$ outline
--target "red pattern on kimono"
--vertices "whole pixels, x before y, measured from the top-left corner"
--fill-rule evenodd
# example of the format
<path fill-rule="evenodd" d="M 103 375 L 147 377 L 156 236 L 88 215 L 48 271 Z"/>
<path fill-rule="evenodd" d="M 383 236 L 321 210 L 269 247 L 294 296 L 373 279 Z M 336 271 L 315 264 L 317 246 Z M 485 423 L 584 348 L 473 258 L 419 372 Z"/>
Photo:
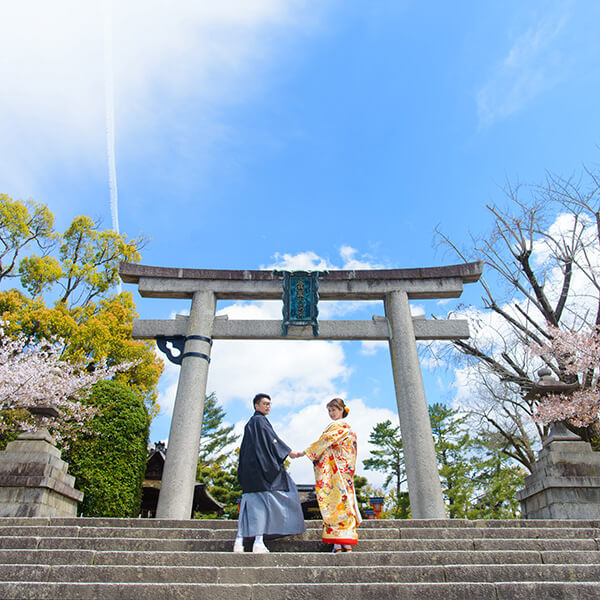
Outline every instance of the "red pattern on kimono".
<path fill-rule="evenodd" d="M 322 542 L 349 545 L 355 545 L 358 539 L 357 528 L 362 519 L 357 504 L 353 480 L 357 453 L 357 439 L 349 424 L 337 419 L 329 425 L 318 440 L 305 450 L 306 454 L 314 463 L 316 493 L 323 520 Z"/>

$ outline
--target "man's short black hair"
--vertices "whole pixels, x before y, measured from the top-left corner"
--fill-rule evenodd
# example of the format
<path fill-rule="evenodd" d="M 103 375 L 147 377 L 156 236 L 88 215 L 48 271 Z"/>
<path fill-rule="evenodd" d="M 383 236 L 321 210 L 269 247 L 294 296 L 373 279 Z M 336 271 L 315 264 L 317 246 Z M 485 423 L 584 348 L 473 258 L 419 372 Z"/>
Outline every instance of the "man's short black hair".
<path fill-rule="evenodd" d="M 253 400 L 253 406 L 255 407 L 261 400 L 261 399 L 265 398 L 269 400 L 271 400 L 271 398 L 268 394 L 262 393 L 260 393 L 256 395 Z"/>

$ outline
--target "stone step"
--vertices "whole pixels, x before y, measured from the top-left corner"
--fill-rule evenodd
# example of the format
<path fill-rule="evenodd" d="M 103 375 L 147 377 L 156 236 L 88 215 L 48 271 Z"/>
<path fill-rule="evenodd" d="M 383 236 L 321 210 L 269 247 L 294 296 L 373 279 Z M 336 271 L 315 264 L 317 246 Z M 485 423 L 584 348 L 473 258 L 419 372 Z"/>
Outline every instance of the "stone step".
<path fill-rule="evenodd" d="M 276 566 L 280 567 L 353 565 L 374 567 L 421 565 L 495 564 L 501 565 L 518 564 L 600 564 L 600 552 L 574 551 L 521 551 L 507 550 L 485 551 L 397 551 L 381 553 L 359 552 L 334 554 L 309 552 L 301 553 L 276 553 L 256 555 L 250 553 L 238 554 L 231 552 L 170 552 L 160 551 L 152 552 L 79 550 L 75 553 L 71 550 L 0 550 L 0 565 L 21 564 L 62 565 L 174 566 L 207 566 L 230 567 Z"/>
<path fill-rule="evenodd" d="M 313 600 L 330 600 L 338 597 L 347 600 L 384 600 L 393 598 L 397 600 L 515 600 L 535 598 L 560 598 L 566 600 L 584 600 L 600 598 L 600 582 L 533 582 L 459 583 L 455 582 L 435 583 L 392 583 L 350 584 L 328 583 L 290 585 L 286 584 L 217 584 L 195 583 L 190 584 L 106 583 L 0 582 L 0 597 L 6 600 L 45 600 L 58 598 L 65 600 L 136 600 L 142 598 L 159 598 L 167 600 L 296 600 L 309 598 Z"/>
<path fill-rule="evenodd" d="M 600 528 L 558 528 L 546 527 L 521 529 L 515 528 L 490 527 L 484 528 L 443 528 L 433 527 L 428 529 L 399 528 L 399 538 L 404 539 L 442 539 L 487 538 L 500 538 L 504 539 L 513 538 L 525 539 L 534 538 L 550 539 L 555 538 L 565 539 L 570 538 L 578 538 L 591 539 L 600 537 Z"/>
<path fill-rule="evenodd" d="M 34 537 L 56 537 L 85 538 L 90 537 L 117 538 L 172 539 L 215 539 L 233 542 L 237 530 L 185 528 L 143 528 L 129 527 L 125 528 L 115 527 L 80 527 L 68 526 L 64 527 L 52 526 L 20 526 L 0 526 L 0 538 L 17 536 Z M 361 539 L 400 539 L 400 530 L 396 528 L 374 528 L 361 530 Z M 294 539 L 321 540 L 321 529 L 312 528 L 301 534 L 295 535 Z"/>
<path fill-rule="evenodd" d="M 321 522 L 312 521 L 306 534 L 269 541 L 270 555 L 234 554 L 231 547 L 238 522 L 221 520 L 77 519 L 0 519 L 0 599 L 114 599 L 143 598 L 232 600 L 311 599 L 338 597 L 363 600 L 416 599 L 436 600 L 550 598 L 600 598 L 600 522 L 596 521 L 505 521 L 366 521 L 359 531 L 359 542 L 352 553 L 330 554 L 331 546 L 320 542 Z"/>
<path fill-rule="evenodd" d="M 333 568 L 329 565 L 314 566 L 276 567 L 255 566 L 249 567 L 135 566 L 80 565 L 56 566 L 27 564 L 23 565 L 0 565 L 0 581 L 108 583 L 206 583 L 235 584 L 286 583 L 290 584 L 313 583 L 440 583 L 446 582 L 559 581 L 600 582 L 600 565 L 575 564 L 569 565 L 436 565 L 388 566 L 384 569 L 375 569 L 370 566 L 337 566 Z"/>
<path fill-rule="evenodd" d="M 101 538 L 164 540 L 216 540 L 232 542 L 235 536 L 235 530 L 184 528 L 154 528 L 150 530 L 143 528 L 87 527 L 23 526 L 0 527 L 0 539 L 7 537 L 24 537 Z M 359 529 L 359 540 L 435 539 L 439 540 L 464 539 L 593 539 L 600 538 L 600 529 L 588 528 L 530 528 L 525 530 L 502 528 L 459 529 L 451 528 L 412 529 L 396 528 L 379 528 L 377 529 Z M 288 540 L 302 540 L 317 541 L 321 539 L 321 529 L 309 529 L 305 533 L 287 537 Z"/>
<path fill-rule="evenodd" d="M 212 552 L 122 551 L 62 550 L 0 550 L 0 565 L 20 564 L 65 565 L 171 566 L 175 565 L 184 566 L 249 567 L 262 565 L 266 567 L 321 566 L 349 565 L 378 567 L 424 565 L 496 564 L 500 565 L 519 564 L 600 564 L 600 552 L 576 551 L 516 551 L 512 550 L 478 551 L 396 551 L 379 553 L 375 552 L 331 553 L 304 552 L 255 555 L 250 553 L 238 554 L 231 552 Z"/>
<path fill-rule="evenodd" d="M 70 518 L 60 517 L 37 518 L 15 517 L 0 517 L 0 527 L 4 526 L 33 525 L 65 527 L 69 526 L 82 527 L 86 526 L 101 527 L 130 527 L 159 528 L 237 529 L 237 520 L 219 519 L 198 519 L 182 520 L 127 518 L 100 518 L 82 517 Z M 600 520 L 477 520 L 455 519 L 427 519 L 385 520 L 364 520 L 361 525 L 361 530 L 368 528 L 459 528 L 494 528 L 498 527 L 523 529 L 534 528 L 591 528 L 600 529 Z M 321 520 L 310 520 L 305 522 L 308 528 L 321 528 Z"/>
<path fill-rule="evenodd" d="M 591 539 L 600 538 L 600 528 L 539 527 L 526 529 L 498 527 L 474 528 L 444 528 L 436 527 L 426 528 L 380 527 L 380 528 L 359 528 L 359 538 L 367 540 L 386 539 L 470 539 L 478 538 L 525 539 Z M 204 539 L 233 541 L 236 530 L 232 529 L 190 528 L 180 527 L 174 528 L 112 527 L 37 525 L 16 525 L 14 526 L 0 526 L 0 538 L 20 536 L 26 537 L 113 538 L 119 538 L 199 540 Z M 320 540 L 322 529 L 310 528 L 303 534 L 290 537 L 306 540 Z"/>
<path fill-rule="evenodd" d="M 537 538 L 527 539 L 475 538 L 473 539 L 419 539 L 361 540 L 354 550 L 358 552 L 425 551 L 478 550 L 562 550 L 595 552 L 600 550 L 600 540 L 592 539 L 545 539 Z M 108 551 L 113 550 L 142 551 L 217 552 L 227 552 L 232 550 L 232 542 L 227 540 L 208 540 L 140 538 L 74 538 L 7 536 L 0 540 L 0 546 L 5 549 L 59 549 Z M 327 552 L 332 547 L 317 540 L 309 540 L 284 538 L 267 542 L 267 547 L 273 552 Z"/>

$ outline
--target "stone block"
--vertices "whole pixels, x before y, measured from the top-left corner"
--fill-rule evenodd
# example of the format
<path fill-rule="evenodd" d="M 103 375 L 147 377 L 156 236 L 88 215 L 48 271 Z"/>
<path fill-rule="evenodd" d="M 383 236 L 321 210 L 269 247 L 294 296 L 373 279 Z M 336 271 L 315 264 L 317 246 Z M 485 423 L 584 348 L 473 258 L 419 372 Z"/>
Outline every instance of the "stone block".
<path fill-rule="evenodd" d="M 45 429 L 37 432 L 21 434 L 17 439 L 7 444 L 6 450 L 0 453 L 0 517 L 77 517 L 77 505 L 83 498 L 83 494 L 74 488 L 75 478 L 68 474 L 68 464 L 61 459 L 61 453 L 55 446 L 52 438 Z"/>
<path fill-rule="evenodd" d="M 565 439 L 566 435 L 549 438 L 540 452 L 531 475 L 525 478 L 525 487 L 516 494 L 521 504 L 522 517 L 526 519 L 600 519 L 600 453 L 594 452 L 589 443 L 576 439 Z"/>

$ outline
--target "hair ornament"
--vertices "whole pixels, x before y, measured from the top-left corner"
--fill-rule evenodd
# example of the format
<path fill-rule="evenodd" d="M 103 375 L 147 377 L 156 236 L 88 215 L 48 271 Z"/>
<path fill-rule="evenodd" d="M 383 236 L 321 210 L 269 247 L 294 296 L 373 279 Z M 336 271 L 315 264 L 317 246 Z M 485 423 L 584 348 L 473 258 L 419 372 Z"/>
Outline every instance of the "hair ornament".
<path fill-rule="evenodd" d="M 344 416 L 347 416 L 349 414 L 350 410 L 347 406 L 344 406 L 343 410 Z"/>

